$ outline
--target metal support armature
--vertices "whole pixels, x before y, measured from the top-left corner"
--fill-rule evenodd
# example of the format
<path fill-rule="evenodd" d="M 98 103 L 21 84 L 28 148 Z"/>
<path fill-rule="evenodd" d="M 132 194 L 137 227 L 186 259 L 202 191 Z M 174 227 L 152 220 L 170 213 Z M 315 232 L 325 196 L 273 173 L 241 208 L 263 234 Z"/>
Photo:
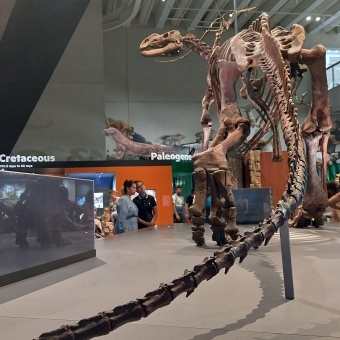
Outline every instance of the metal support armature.
<path fill-rule="evenodd" d="M 281 251 L 283 271 L 284 283 L 285 294 L 285 298 L 290 300 L 294 299 L 294 292 L 293 277 L 291 257 L 290 241 L 289 234 L 289 225 L 287 219 L 280 229 L 280 235 Z"/>

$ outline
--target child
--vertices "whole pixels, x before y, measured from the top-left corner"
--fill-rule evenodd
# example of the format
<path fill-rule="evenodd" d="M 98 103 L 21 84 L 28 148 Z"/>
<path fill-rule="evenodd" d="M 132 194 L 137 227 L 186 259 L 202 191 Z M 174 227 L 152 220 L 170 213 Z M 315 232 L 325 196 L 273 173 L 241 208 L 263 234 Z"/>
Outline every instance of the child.
<path fill-rule="evenodd" d="M 104 231 L 105 236 L 112 236 L 114 233 L 114 225 L 111 221 L 110 223 L 110 217 L 111 219 L 109 212 L 107 213 L 105 213 L 105 209 L 104 208 L 104 213 L 101 218 L 101 222 L 103 233 Z"/>

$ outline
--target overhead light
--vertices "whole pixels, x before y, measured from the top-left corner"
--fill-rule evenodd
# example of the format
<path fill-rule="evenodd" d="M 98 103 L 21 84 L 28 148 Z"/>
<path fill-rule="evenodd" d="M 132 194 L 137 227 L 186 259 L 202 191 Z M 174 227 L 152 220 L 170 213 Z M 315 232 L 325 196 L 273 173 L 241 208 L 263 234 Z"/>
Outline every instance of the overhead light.
<path fill-rule="evenodd" d="M 308 21 L 310 21 L 311 20 L 311 16 L 307 16 L 306 19 Z"/>
<path fill-rule="evenodd" d="M 315 21 L 316 19 L 316 21 L 320 21 L 321 18 L 320 17 L 316 17 Z"/>

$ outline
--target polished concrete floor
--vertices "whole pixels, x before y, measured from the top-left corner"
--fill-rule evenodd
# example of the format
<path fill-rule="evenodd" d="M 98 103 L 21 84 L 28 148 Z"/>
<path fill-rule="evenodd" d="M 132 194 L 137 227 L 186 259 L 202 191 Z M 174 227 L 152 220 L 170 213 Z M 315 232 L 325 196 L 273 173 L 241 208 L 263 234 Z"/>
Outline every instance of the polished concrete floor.
<path fill-rule="evenodd" d="M 322 229 L 290 229 L 295 293 L 295 300 L 288 301 L 284 297 L 279 235 L 275 235 L 267 247 L 252 250 L 242 264 L 235 264 L 226 277 L 222 272 L 208 282 L 203 282 L 190 297 L 180 296 L 168 306 L 155 312 L 145 319 L 124 326 L 100 339 L 131 340 L 141 339 L 154 340 L 271 339 L 340 339 L 340 226 L 328 222 Z M 149 291 L 156 289 L 161 282 L 166 283 L 181 275 L 185 269 L 190 269 L 218 249 L 210 239 L 210 232 L 206 233 L 207 247 L 197 248 L 191 241 L 190 226 L 178 224 L 135 232 L 96 242 L 97 258 L 91 259 L 4 287 L 0 288 L 0 339 L 22 340 L 37 337 L 43 332 L 57 328 L 64 324 L 72 324 L 83 318 L 88 317 L 143 296 Z"/>
<path fill-rule="evenodd" d="M 36 230 L 29 230 L 28 235 L 25 240 L 29 243 L 29 247 L 20 248 L 15 243 L 15 233 L 0 234 L 0 276 L 25 269 L 34 266 L 38 266 L 47 263 L 76 255 L 93 250 L 94 241 L 93 238 L 93 232 L 86 230 L 81 230 L 65 232 L 62 232 L 62 237 L 71 244 L 63 247 L 58 247 L 53 244 L 42 247 L 37 241 Z M 0 277 L 0 285 L 2 286 L 1 281 Z"/>

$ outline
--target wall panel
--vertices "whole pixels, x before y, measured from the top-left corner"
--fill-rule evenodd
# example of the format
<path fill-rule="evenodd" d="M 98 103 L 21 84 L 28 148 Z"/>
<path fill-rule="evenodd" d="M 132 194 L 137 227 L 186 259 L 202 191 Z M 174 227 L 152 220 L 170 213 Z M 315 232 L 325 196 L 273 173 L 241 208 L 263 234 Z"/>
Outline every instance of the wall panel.
<path fill-rule="evenodd" d="M 286 180 L 288 177 L 288 152 L 282 152 L 283 156 L 283 161 L 279 163 L 272 162 L 272 153 L 261 153 L 261 180 L 263 188 L 268 187 L 273 188 L 273 201 L 274 207 L 281 198 L 284 189 L 285 191 Z"/>

